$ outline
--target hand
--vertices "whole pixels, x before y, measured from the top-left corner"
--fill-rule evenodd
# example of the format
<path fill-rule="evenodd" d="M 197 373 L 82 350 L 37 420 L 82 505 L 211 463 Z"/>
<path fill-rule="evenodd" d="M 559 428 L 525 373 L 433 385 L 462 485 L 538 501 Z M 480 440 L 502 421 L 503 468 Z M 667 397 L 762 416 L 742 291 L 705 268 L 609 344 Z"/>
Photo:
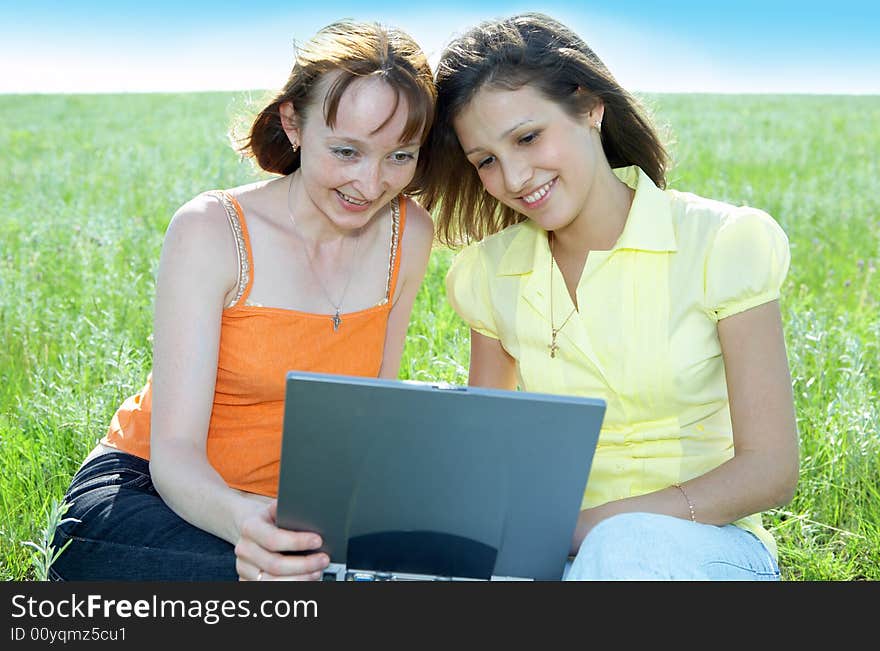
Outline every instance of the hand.
<path fill-rule="evenodd" d="M 320 552 L 289 555 L 284 552 L 306 552 L 319 549 L 322 543 L 321 537 L 315 533 L 285 530 L 276 526 L 277 501 L 273 500 L 268 506 L 261 507 L 243 521 L 240 530 L 240 537 L 235 547 L 236 567 L 240 580 L 320 580 L 330 560 L 327 554 Z"/>

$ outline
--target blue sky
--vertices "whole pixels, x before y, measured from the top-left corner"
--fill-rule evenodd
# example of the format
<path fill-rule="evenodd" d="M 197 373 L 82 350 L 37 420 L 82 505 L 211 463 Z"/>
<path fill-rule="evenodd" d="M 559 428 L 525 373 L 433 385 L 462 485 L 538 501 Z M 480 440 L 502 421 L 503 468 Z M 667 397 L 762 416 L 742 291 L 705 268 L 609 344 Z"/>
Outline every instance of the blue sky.
<path fill-rule="evenodd" d="M 567 2 L 454 0 L 287 2 L 203 0 L 25 1 L 0 0 L 0 93 L 41 92 L 118 92 L 262 89 L 280 87 L 291 68 L 293 39 L 306 40 L 320 27 L 341 17 L 373 20 L 398 25 L 411 33 L 434 62 L 449 39 L 478 21 L 524 11 L 542 11 L 570 25 L 595 50 L 625 87 L 641 92 L 826 93 L 880 94 L 880 4 L 875 1 L 745 0 L 734 2 L 687 1 L 645 2 L 625 0 Z"/>

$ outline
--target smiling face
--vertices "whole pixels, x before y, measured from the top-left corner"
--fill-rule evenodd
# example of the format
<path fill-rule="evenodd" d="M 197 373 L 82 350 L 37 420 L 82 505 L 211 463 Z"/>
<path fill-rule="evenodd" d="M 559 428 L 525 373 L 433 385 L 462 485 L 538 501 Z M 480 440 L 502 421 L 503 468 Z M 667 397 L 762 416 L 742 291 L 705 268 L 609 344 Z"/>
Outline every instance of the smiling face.
<path fill-rule="evenodd" d="M 316 102 L 306 119 L 298 121 L 290 103 L 282 106 L 288 137 L 301 146 L 301 163 L 296 186 L 298 210 L 319 211 L 338 229 L 349 230 L 362 227 L 387 203 L 409 185 L 415 175 L 420 143 L 417 135 L 409 142 L 400 142 L 408 117 L 408 105 L 405 97 L 382 80 L 364 77 L 353 82 L 340 98 L 333 128 L 325 123 L 321 109 L 323 101 Z M 332 79 L 328 79 L 319 95 L 323 99 Z"/>
<path fill-rule="evenodd" d="M 526 85 L 514 90 L 483 86 L 453 120 L 453 124 L 457 137 L 468 160 L 476 169 L 486 191 L 501 202 L 534 221 L 545 230 L 552 231 L 566 227 L 585 211 L 593 181 L 600 166 L 607 166 L 598 132 L 593 127 L 602 114 L 601 103 L 589 114 L 579 119 L 574 118 L 560 105 L 548 99 L 532 86 Z"/>

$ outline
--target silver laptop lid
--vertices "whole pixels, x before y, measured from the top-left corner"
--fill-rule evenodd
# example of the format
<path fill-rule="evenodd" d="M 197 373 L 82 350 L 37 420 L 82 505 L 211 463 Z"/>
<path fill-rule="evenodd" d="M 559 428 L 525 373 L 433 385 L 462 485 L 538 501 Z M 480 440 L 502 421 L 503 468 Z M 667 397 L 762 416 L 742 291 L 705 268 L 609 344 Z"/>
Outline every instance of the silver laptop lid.
<path fill-rule="evenodd" d="M 485 579 L 496 576 L 554 580 L 561 578 L 605 411 L 604 400 L 290 371 L 287 378 L 277 515 L 279 527 L 320 532 L 332 563 L 374 572 Z"/>

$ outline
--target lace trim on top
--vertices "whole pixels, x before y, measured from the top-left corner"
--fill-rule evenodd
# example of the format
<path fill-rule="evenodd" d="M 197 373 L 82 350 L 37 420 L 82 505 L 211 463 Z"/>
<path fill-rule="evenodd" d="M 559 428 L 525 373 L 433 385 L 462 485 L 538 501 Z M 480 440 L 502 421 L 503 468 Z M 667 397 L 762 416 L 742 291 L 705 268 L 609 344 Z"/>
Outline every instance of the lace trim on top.
<path fill-rule="evenodd" d="M 383 305 L 387 304 L 390 298 L 393 272 L 394 266 L 398 251 L 399 237 L 400 211 L 400 197 L 398 196 L 391 201 L 392 217 L 392 232 L 391 249 L 389 257 L 389 265 L 387 275 L 385 297 L 376 305 Z"/>
<path fill-rule="evenodd" d="M 238 215 L 232 200 L 229 195 L 221 191 L 210 191 L 209 194 L 217 198 L 223 206 L 226 212 L 228 221 L 235 237 L 238 260 L 238 273 L 237 290 L 235 296 L 225 307 L 230 308 L 236 305 L 247 288 L 250 274 L 250 266 L 242 228 Z"/>

